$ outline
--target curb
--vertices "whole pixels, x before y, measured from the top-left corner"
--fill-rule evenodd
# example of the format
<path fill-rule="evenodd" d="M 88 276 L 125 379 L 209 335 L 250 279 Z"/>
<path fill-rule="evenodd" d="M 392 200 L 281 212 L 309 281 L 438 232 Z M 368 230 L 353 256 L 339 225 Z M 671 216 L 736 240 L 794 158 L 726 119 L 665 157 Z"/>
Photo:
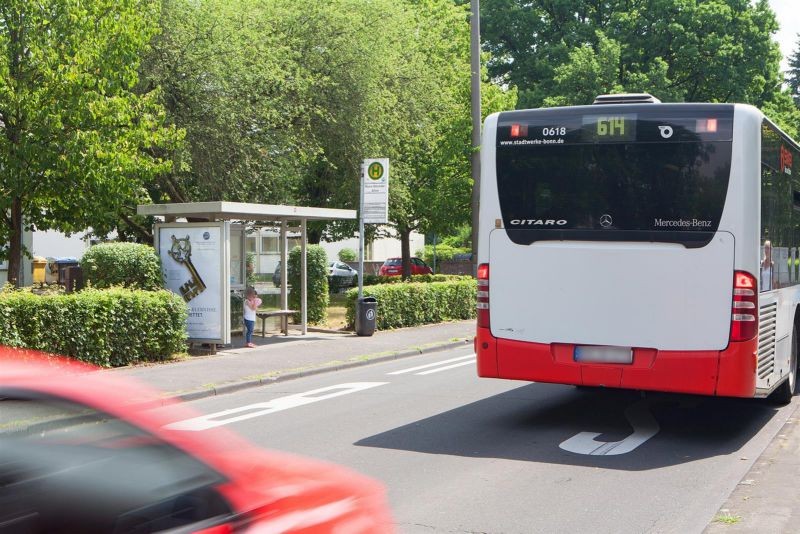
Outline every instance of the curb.
<path fill-rule="evenodd" d="M 247 389 L 334 371 L 342 370 L 414 356 L 470 345 L 473 340 L 466 338 L 460 341 L 448 342 L 425 347 L 398 351 L 371 358 L 367 355 L 365 360 L 350 361 L 334 365 L 324 365 L 310 369 L 282 374 L 272 377 L 261 378 L 229 382 L 207 388 L 169 396 L 180 401 L 192 401 L 239 391 Z"/>

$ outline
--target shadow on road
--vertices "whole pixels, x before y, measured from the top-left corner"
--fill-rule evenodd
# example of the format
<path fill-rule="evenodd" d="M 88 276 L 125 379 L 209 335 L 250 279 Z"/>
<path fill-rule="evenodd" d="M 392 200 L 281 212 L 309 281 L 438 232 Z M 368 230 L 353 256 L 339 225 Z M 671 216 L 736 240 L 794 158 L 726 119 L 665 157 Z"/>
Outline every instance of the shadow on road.
<path fill-rule="evenodd" d="M 644 401 L 660 427 L 657 434 L 627 454 L 615 456 L 590 456 L 561 450 L 559 444 L 581 432 L 599 433 L 596 439 L 608 442 L 622 440 L 634 432 L 625 415 L 625 409 L 643 400 L 641 393 L 621 390 L 584 389 L 548 384 L 530 384 L 358 441 L 355 445 L 446 455 L 505 459 L 637 471 L 676 465 L 734 452 L 754 436 L 779 410 L 764 400 L 715 398 L 669 394 L 647 394 Z"/>

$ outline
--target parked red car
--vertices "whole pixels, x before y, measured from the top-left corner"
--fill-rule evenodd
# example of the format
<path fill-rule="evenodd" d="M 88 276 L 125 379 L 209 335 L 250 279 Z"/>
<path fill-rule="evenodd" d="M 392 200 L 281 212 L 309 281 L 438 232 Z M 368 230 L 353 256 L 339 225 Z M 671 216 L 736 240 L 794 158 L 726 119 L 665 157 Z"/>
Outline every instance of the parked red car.
<path fill-rule="evenodd" d="M 0 347 L 0 531 L 9 526 L 13 532 L 159 532 L 222 534 L 241 532 L 323 533 L 336 532 L 383 533 L 393 531 L 383 489 L 378 483 L 341 467 L 281 453 L 263 451 L 223 428 L 195 432 L 170 429 L 166 425 L 199 416 L 185 405 L 172 401 L 158 400 L 158 393 L 85 365 L 26 351 Z"/>
<path fill-rule="evenodd" d="M 388 258 L 380 268 L 379 271 L 379 275 L 386 276 L 393 276 L 402 275 L 402 259 L 398 257 L 394 258 Z M 422 260 L 417 257 L 411 257 L 411 263 L 412 275 L 431 274 L 433 273 L 432 269 Z"/>

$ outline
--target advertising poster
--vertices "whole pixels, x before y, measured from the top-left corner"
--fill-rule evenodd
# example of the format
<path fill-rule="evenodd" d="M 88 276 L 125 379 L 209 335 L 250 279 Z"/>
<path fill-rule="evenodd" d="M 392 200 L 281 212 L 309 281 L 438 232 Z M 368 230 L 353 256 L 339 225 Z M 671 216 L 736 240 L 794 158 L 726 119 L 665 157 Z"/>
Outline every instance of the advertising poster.
<path fill-rule="evenodd" d="M 227 281 L 227 240 L 225 223 L 172 223 L 157 225 L 157 246 L 162 265 L 162 271 L 167 289 L 182 297 L 189 307 L 187 326 L 189 341 L 226 344 L 230 342 L 230 330 L 228 326 L 227 299 L 229 291 Z"/>

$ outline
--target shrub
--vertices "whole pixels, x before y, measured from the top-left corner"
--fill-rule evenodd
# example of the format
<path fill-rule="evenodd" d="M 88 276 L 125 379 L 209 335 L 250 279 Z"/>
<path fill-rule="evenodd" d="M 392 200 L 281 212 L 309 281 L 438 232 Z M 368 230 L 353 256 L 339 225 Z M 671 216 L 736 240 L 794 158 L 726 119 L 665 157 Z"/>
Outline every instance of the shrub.
<path fill-rule="evenodd" d="M 453 320 L 476 318 L 476 297 L 477 285 L 475 280 L 466 279 L 444 282 L 420 283 L 397 283 L 372 286 L 364 288 L 363 295 L 377 298 L 377 329 L 397 328 Z M 346 308 L 348 328 L 352 328 L 354 324 L 356 298 L 358 294 L 357 290 L 350 290 L 347 294 Z"/>
<path fill-rule="evenodd" d="M 257 281 L 256 277 L 257 255 L 255 252 L 246 252 L 246 281 L 247 285 L 253 285 Z"/>
<path fill-rule="evenodd" d="M 116 286 L 121 286 L 134 289 L 153 290 L 163 289 L 164 285 L 161 270 L 159 257 L 151 246 L 140 244 L 123 242 L 98 244 L 88 249 L 80 260 L 85 279 L 95 288 L 101 289 Z"/>
<path fill-rule="evenodd" d="M 185 350 L 187 306 L 179 296 L 167 291 L 147 291 L 116 288 L 107 290 L 89 289 L 70 294 L 39 296 L 27 291 L 8 291 L 0 293 L 0 344 L 34 349 L 65 356 L 102 366 L 121 366 L 138 362 L 163 360 L 175 353 Z"/>
<path fill-rule="evenodd" d="M 325 322 L 327 317 L 327 309 L 329 302 L 328 274 L 329 270 L 326 251 L 320 245 L 309 245 L 307 249 L 307 319 L 310 324 L 320 324 Z M 288 302 L 291 309 L 300 310 L 301 302 L 301 249 L 298 245 L 290 251 L 287 264 L 287 278 L 291 287 L 288 298 Z M 300 322 L 300 313 L 294 315 L 295 322 Z"/>
<path fill-rule="evenodd" d="M 353 262 L 357 260 L 357 255 L 356 251 L 350 248 L 344 248 L 339 251 L 338 255 L 338 259 L 343 262 Z"/>

